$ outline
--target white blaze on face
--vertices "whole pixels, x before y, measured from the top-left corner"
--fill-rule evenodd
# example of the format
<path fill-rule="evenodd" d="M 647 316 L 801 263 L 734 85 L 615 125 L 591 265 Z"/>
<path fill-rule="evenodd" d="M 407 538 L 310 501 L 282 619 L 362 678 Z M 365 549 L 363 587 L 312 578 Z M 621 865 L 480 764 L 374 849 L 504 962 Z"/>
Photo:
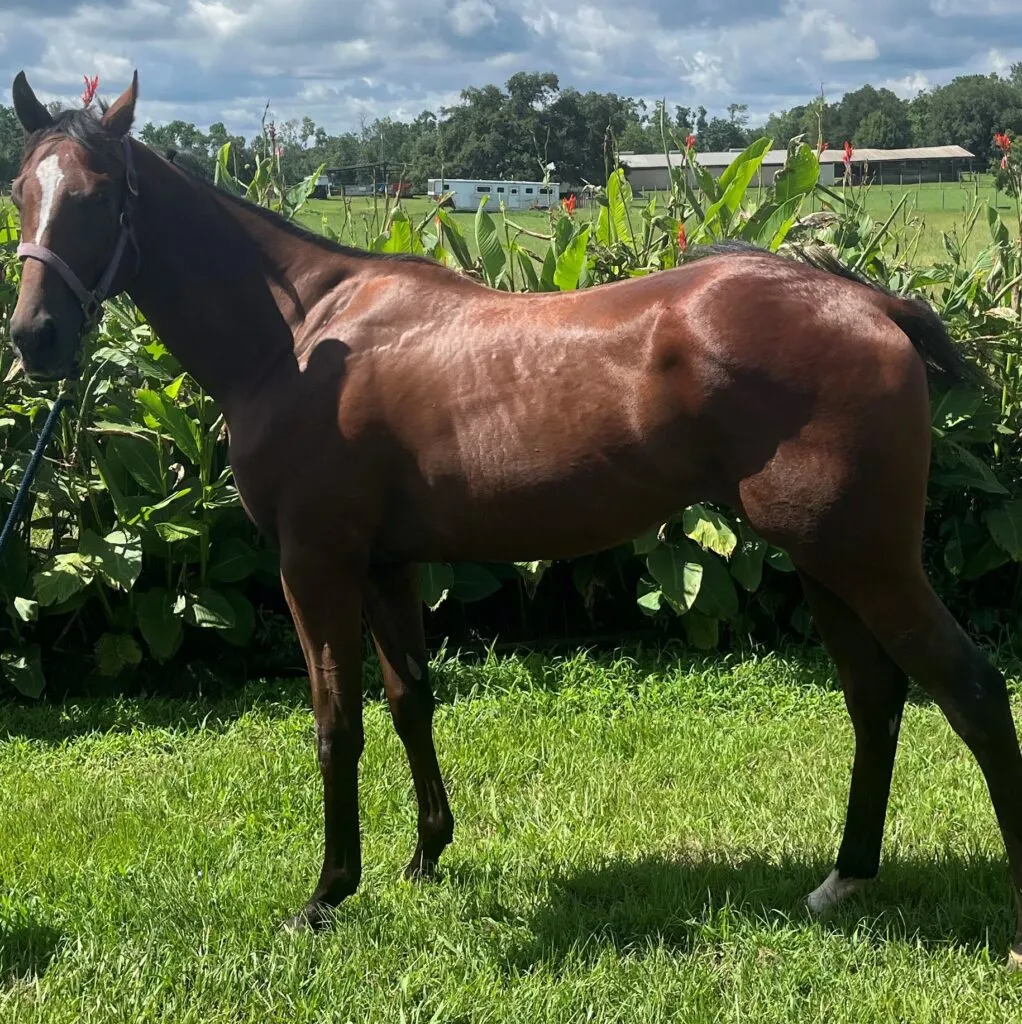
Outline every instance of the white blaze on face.
<path fill-rule="evenodd" d="M 41 191 L 38 225 L 36 233 L 35 244 L 41 245 L 53 213 L 64 176 L 60 166 L 60 160 L 58 154 L 54 153 L 40 161 L 36 169 L 36 178 L 40 185 Z"/>

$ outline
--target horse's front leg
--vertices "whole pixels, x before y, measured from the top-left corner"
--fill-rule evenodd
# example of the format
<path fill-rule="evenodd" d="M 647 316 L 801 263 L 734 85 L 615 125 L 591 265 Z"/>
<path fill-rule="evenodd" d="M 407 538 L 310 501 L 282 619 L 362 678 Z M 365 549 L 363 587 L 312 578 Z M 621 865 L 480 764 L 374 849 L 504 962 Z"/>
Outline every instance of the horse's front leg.
<path fill-rule="evenodd" d="M 316 556 L 283 551 L 281 560 L 283 585 L 309 670 L 324 798 L 324 859 L 319 881 L 308 904 L 286 924 L 290 929 L 322 928 L 329 924 L 332 910 L 358 888 L 361 871 L 358 795 L 358 765 L 363 746 L 361 659 L 361 583 L 357 574 L 340 572 Z"/>

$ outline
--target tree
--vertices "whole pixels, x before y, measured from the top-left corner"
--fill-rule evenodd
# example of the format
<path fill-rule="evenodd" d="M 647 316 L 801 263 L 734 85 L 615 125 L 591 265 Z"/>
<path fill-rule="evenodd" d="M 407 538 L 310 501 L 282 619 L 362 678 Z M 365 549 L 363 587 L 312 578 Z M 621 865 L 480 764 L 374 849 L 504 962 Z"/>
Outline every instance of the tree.
<path fill-rule="evenodd" d="M 949 84 L 935 89 L 930 95 L 925 119 L 923 144 L 932 145 L 956 144 L 965 147 L 984 163 L 991 159 L 994 133 L 1007 130 L 1022 132 L 1022 93 L 1012 82 L 995 75 L 971 75 L 957 77 Z"/>
<path fill-rule="evenodd" d="M 899 134 L 897 127 L 888 115 L 883 110 L 873 110 L 860 123 L 851 140 L 856 147 L 881 148 L 899 148 L 902 144 L 905 135 Z"/>
<path fill-rule="evenodd" d="M 24 142 L 24 131 L 13 108 L 0 105 L 0 184 L 9 184 L 17 174 L 20 163 L 21 153 Z"/>

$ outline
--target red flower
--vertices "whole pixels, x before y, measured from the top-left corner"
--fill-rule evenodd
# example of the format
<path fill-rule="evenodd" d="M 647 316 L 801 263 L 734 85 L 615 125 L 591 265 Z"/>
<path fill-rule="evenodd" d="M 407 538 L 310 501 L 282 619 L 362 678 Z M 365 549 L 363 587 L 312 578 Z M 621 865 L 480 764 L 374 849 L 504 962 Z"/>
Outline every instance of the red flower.
<path fill-rule="evenodd" d="M 686 136 L 685 142 L 686 148 L 690 150 L 696 146 L 697 138 L 694 134 L 690 134 Z"/>
<path fill-rule="evenodd" d="M 678 231 L 677 238 L 679 249 L 683 254 L 687 249 L 687 238 L 684 224 L 680 224 Z"/>
<path fill-rule="evenodd" d="M 85 86 L 81 96 L 83 107 L 88 108 L 94 98 L 98 88 L 99 80 L 99 76 L 95 75 L 90 79 L 88 75 L 83 75 Z"/>
<path fill-rule="evenodd" d="M 821 154 L 828 149 L 829 144 L 825 141 L 821 141 L 818 147 L 818 154 Z"/>
<path fill-rule="evenodd" d="M 1007 132 L 995 133 L 994 138 L 994 145 L 1006 154 L 1010 151 L 1013 142 Z"/>
<path fill-rule="evenodd" d="M 851 163 L 854 150 L 850 142 L 846 141 L 844 144 L 844 152 L 843 161 L 846 167 L 849 167 Z"/>
<path fill-rule="evenodd" d="M 565 210 L 569 215 L 573 214 L 576 208 L 577 202 L 576 196 L 574 194 L 570 194 L 562 203 Z"/>

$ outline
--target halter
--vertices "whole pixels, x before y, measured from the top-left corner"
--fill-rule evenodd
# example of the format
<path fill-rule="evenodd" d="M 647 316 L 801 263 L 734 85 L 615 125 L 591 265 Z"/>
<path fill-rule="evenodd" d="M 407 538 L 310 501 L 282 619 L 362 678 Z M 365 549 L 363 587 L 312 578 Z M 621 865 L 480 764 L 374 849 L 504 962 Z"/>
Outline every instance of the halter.
<path fill-rule="evenodd" d="M 119 219 L 120 231 L 116 245 L 107 267 L 94 290 L 88 290 L 78 276 L 62 258 L 46 247 L 32 243 L 21 242 L 16 251 L 19 258 L 37 260 L 55 271 L 75 295 L 81 305 L 83 317 L 82 334 L 88 333 L 99 321 L 103 302 L 110 296 L 110 289 L 119 270 L 128 244 L 132 244 L 137 262 L 140 258 L 139 247 L 134 232 L 132 217 L 138 196 L 138 182 L 133 160 L 130 141 L 126 135 L 122 139 L 125 167 L 126 192 Z"/>

